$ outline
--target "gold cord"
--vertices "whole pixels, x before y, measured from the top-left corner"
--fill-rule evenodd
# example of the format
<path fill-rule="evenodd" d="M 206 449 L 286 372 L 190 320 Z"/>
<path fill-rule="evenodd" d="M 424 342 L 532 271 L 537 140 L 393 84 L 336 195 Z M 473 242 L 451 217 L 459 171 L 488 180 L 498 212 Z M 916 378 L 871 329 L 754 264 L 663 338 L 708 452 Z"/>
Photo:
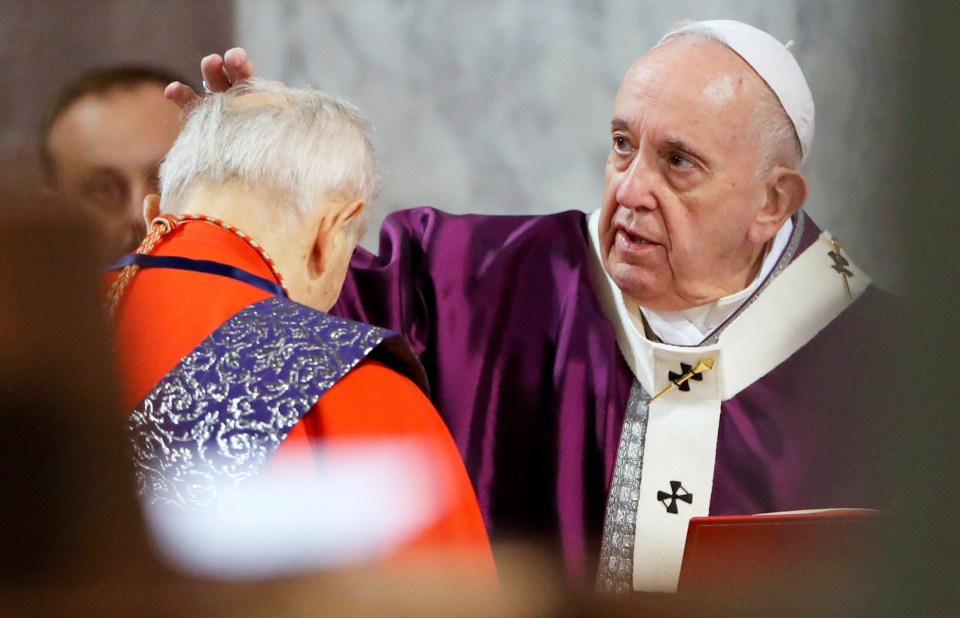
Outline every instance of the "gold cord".
<path fill-rule="evenodd" d="M 150 230 L 136 250 L 136 254 L 145 255 L 151 253 L 161 238 L 170 233 L 178 224 L 177 218 L 170 215 L 163 215 L 154 219 L 151 223 Z M 140 268 L 135 264 L 125 266 L 110 288 L 107 299 L 109 315 L 114 318 L 120 302 L 128 286 Z"/>

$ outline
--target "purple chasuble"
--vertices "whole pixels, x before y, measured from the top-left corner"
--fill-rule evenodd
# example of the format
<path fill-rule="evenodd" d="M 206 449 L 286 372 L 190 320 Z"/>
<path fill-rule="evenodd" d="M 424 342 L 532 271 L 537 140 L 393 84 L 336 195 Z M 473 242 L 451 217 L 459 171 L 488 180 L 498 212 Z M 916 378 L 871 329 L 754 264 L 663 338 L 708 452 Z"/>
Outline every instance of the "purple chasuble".
<path fill-rule="evenodd" d="M 397 331 L 406 336 L 425 367 L 435 403 L 463 455 L 493 541 L 521 536 L 543 541 L 559 551 L 568 581 L 589 587 L 595 580 L 605 508 L 627 405 L 635 380 L 618 347 L 615 332 L 601 305 L 592 280 L 586 215 L 579 211 L 533 216 L 450 215 L 428 207 L 391 214 L 382 227 L 378 257 L 359 247 L 334 313 Z M 875 506 L 875 453 L 864 455 L 860 446 L 863 427 L 846 408 L 859 397 L 862 383 L 849 377 L 878 293 L 871 289 L 795 355 L 722 406 L 711 514 L 750 513 L 823 506 Z M 808 219 L 797 256 L 820 234 Z"/>

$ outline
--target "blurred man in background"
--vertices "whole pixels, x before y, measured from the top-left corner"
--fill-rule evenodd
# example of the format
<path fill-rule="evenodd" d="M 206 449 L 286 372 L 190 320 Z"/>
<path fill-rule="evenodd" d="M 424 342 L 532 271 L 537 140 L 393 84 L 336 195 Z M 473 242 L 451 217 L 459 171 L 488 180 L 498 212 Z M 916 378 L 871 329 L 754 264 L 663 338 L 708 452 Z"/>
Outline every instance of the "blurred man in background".
<path fill-rule="evenodd" d="M 46 190 L 74 206 L 94 223 L 100 233 L 101 261 L 108 262 L 135 248 L 145 234 L 142 209 L 144 197 L 157 191 L 157 171 L 161 160 L 175 140 L 180 128 L 180 110 L 162 96 L 166 83 L 178 80 L 177 76 L 164 70 L 149 67 L 118 66 L 93 69 L 64 88 L 52 103 L 44 118 L 40 133 L 41 160 Z"/>

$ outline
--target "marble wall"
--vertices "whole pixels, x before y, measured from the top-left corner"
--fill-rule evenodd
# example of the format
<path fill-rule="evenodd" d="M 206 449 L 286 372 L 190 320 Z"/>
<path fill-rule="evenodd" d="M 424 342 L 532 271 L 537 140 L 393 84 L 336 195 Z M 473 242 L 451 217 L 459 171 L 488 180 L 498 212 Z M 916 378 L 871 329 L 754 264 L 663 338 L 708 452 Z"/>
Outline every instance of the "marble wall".
<path fill-rule="evenodd" d="M 817 106 L 817 136 L 806 169 L 812 187 L 807 209 L 819 223 L 844 240 L 852 256 L 885 287 L 899 288 L 901 255 L 897 220 L 900 210 L 887 183 L 895 166 L 901 109 L 898 10 L 894 2 L 787 0 L 641 2 L 636 0 L 493 0 L 482 2 L 447 2 L 436 0 L 284 0 L 278 1 L 236 0 L 236 40 L 250 50 L 259 74 L 295 85 L 308 83 L 350 98 L 366 112 L 377 128 L 376 140 L 386 178 L 364 245 L 374 247 L 380 220 L 388 211 L 427 203 L 453 212 L 540 213 L 571 209 L 592 210 L 599 207 L 613 98 L 624 70 L 672 24 L 683 19 L 733 18 L 747 21 L 784 40 L 795 40 L 794 52 L 807 75 Z"/>

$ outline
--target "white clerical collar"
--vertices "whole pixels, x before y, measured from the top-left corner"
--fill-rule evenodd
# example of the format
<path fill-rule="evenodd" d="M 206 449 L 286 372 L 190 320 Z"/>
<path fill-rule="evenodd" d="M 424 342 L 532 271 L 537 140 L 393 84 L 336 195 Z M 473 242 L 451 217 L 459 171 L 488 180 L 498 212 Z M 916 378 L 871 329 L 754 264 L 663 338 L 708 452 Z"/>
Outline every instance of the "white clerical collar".
<path fill-rule="evenodd" d="M 691 346 L 699 345 L 712 332 L 723 323 L 753 294 L 774 268 L 790 240 L 794 225 L 792 219 L 788 219 L 778 232 L 766 253 L 761 269 L 750 285 L 740 291 L 703 305 L 679 311 L 656 311 L 643 307 L 639 307 L 649 327 L 662 342 L 674 345 Z"/>

